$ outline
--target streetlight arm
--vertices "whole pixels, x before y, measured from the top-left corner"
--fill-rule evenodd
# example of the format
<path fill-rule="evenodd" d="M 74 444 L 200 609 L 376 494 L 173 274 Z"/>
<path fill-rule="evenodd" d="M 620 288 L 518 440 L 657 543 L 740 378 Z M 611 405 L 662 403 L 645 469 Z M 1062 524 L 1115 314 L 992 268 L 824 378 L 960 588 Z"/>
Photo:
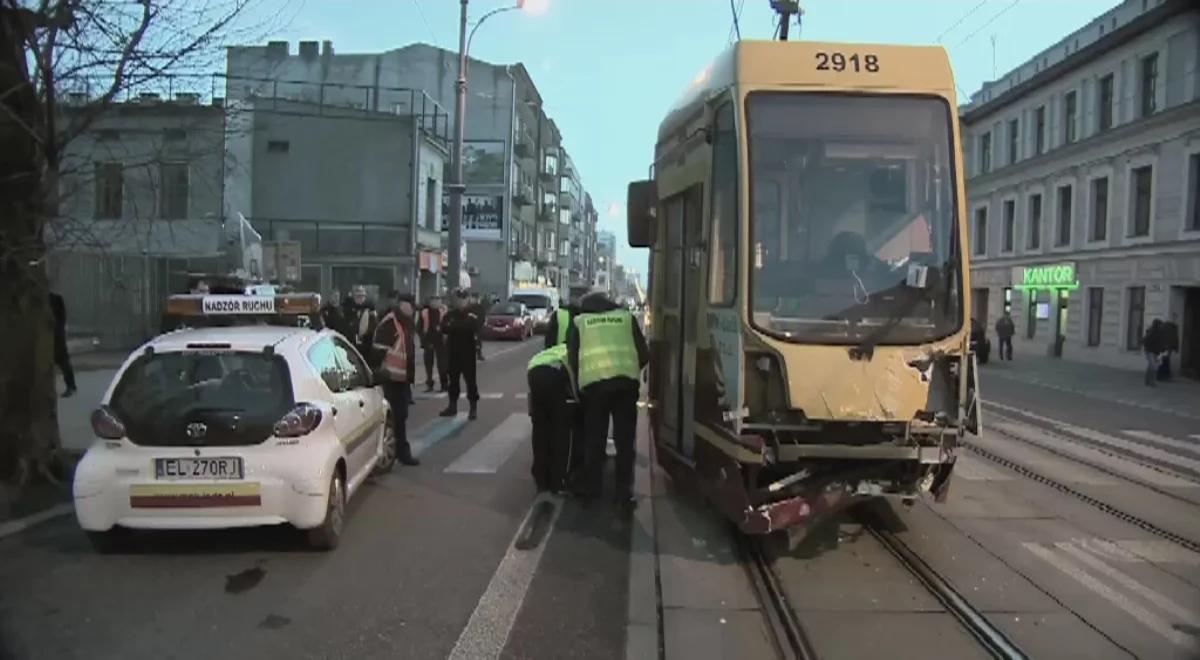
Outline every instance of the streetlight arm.
<path fill-rule="evenodd" d="M 511 6 L 497 8 L 490 11 L 481 16 L 479 20 L 472 29 L 468 37 L 466 50 L 464 54 L 464 58 L 469 56 L 471 42 L 476 31 L 487 19 L 497 14 L 509 11 L 520 9 L 520 5 L 515 5 Z"/>

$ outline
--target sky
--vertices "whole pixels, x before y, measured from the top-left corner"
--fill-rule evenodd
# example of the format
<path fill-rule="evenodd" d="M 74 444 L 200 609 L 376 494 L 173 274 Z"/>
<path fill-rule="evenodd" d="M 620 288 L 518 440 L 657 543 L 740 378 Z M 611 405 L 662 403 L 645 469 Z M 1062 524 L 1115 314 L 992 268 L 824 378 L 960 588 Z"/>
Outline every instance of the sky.
<path fill-rule="evenodd" d="M 628 182 L 646 178 L 659 122 L 686 86 L 733 38 L 733 14 L 739 5 L 741 39 L 771 39 L 775 17 L 768 0 L 572 0 L 540 0 L 549 4 L 539 16 L 513 11 L 494 16 L 475 34 L 470 56 L 497 64 L 524 62 L 545 101 L 545 109 L 561 130 L 564 144 L 600 214 L 600 227 L 617 235 L 618 261 L 645 274 L 647 251 L 627 247 L 623 204 Z M 1119 0 L 805 0 L 801 39 L 844 42 L 943 45 L 949 51 L 962 103 L 986 81 L 999 77 L 1116 4 Z M 460 1 L 456 0 L 290 0 L 283 21 L 270 37 L 295 40 L 333 40 L 335 53 L 377 52 L 420 41 L 456 51 Z M 469 0 L 471 22 L 489 10 L 511 4 L 516 0 Z"/>

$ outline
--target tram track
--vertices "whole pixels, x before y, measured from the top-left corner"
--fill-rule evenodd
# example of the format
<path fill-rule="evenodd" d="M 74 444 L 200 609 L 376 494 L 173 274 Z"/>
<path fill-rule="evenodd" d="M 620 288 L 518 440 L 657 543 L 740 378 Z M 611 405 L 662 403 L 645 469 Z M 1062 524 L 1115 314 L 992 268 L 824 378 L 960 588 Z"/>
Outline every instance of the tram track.
<path fill-rule="evenodd" d="M 817 660 L 818 656 L 805 629 L 800 622 L 788 599 L 781 580 L 774 570 L 763 547 L 763 539 L 756 537 L 750 537 L 733 528 L 735 544 L 746 566 L 751 587 L 762 606 L 763 618 L 779 656 L 782 660 Z"/>

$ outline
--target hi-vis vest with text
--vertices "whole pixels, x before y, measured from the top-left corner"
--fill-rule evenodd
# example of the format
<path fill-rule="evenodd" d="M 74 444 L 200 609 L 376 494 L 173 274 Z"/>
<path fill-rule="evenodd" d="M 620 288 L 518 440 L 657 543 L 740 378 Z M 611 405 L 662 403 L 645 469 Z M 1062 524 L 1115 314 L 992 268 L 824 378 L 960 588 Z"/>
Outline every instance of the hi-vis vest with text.
<path fill-rule="evenodd" d="M 556 312 L 556 323 L 557 327 L 556 344 L 566 345 L 571 319 L 571 315 L 569 310 L 560 307 Z"/>
<path fill-rule="evenodd" d="M 386 350 L 382 365 L 383 369 L 391 381 L 402 383 L 407 382 L 408 352 L 405 333 L 394 315 L 389 314 L 386 320 L 390 319 L 396 331 L 396 339 L 393 345 Z"/>
<path fill-rule="evenodd" d="M 617 377 L 626 377 L 636 381 L 639 377 L 640 369 L 633 337 L 633 316 L 626 310 L 614 310 L 609 312 L 577 315 L 574 321 L 579 333 L 578 384 L 581 389 L 593 383 Z"/>

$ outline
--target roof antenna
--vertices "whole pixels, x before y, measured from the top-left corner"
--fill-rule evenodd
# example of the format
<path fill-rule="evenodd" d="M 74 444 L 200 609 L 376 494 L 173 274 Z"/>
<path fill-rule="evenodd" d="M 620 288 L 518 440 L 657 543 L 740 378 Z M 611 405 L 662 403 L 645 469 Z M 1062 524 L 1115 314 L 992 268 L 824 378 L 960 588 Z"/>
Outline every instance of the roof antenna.
<path fill-rule="evenodd" d="M 770 0 L 771 8 L 780 15 L 779 22 L 779 40 L 784 41 L 788 41 L 788 36 L 791 16 L 796 14 L 798 27 L 799 29 L 800 16 L 804 13 L 800 6 L 799 0 Z"/>

